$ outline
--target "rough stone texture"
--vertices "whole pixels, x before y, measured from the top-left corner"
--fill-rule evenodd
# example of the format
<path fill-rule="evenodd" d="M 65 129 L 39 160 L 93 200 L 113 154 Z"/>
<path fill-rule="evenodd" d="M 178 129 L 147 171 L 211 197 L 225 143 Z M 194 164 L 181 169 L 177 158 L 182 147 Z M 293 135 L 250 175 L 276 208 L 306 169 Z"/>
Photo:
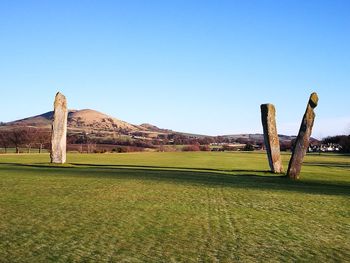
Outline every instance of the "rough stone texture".
<path fill-rule="evenodd" d="M 275 108 L 273 104 L 263 104 L 260 106 L 261 110 L 261 117 L 264 135 L 264 140 L 267 154 L 270 168 L 272 173 L 283 173 L 283 167 L 280 152 L 280 147 L 278 135 L 276 127 L 275 114 Z"/>
<path fill-rule="evenodd" d="M 67 124 L 67 118 L 68 114 L 67 105 L 66 99 L 64 95 L 58 92 L 55 97 L 54 108 L 54 112 L 52 126 L 51 149 L 51 153 L 50 155 L 51 159 L 51 163 L 58 163 L 62 164 L 66 162 L 66 146 Z"/>
<path fill-rule="evenodd" d="M 287 176 L 292 179 L 299 179 L 299 175 L 301 170 L 301 166 L 309 145 L 309 141 L 312 131 L 312 129 L 315 117 L 314 109 L 318 103 L 318 98 L 317 93 L 313 92 L 310 96 L 305 113 L 303 117 L 302 121 L 297 138 L 295 142 L 294 149 L 288 167 Z"/>

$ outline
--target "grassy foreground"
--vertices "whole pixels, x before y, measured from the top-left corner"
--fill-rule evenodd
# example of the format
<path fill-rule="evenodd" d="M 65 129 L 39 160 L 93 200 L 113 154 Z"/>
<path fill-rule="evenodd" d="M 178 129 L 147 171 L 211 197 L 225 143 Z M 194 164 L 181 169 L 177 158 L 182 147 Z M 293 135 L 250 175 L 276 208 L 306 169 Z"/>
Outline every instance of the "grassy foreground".
<path fill-rule="evenodd" d="M 350 260 L 350 156 L 335 155 L 307 156 L 301 175 L 302 181 L 294 182 L 269 173 L 265 153 L 191 153 L 178 152 L 170 153 L 94 154 L 68 154 L 68 164 L 61 166 L 48 165 L 49 158 L 48 154 L 18 155 L 0 155 L 0 262 L 345 262 Z M 283 155 L 285 168 L 290 156 Z"/>

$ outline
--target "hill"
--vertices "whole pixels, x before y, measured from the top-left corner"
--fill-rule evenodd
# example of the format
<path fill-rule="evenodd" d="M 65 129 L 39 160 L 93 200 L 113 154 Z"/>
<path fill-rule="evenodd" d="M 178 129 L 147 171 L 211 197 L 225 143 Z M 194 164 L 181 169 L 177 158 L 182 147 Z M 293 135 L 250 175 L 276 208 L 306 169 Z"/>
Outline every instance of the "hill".
<path fill-rule="evenodd" d="M 131 124 L 97 111 L 89 109 L 84 109 L 82 110 L 69 110 L 68 115 L 68 130 L 80 131 L 91 130 L 103 131 L 116 132 L 120 132 L 147 131 L 147 128 L 136 125 Z M 53 111 L 42 114 L 6 123 L 5 126 L 23 126 L 41 128 L 50 128 L 52 123 L 53 115 Z"/>
<path fill-rule="evenodd" d="M 68 133 L 97 133 L 108 136 L 112 134 L 149 137 L 154 138 L 161 134 L 186 134 L 184 133 L 176 132 L 169 129 L 163 129 L 151 124 L 147 123 L 139 125 L 131 124 L 125 121 L 113 117 L 95 110 L 89 109 L 77 110 L 71 109 L 68 113 Z M 18 126 L 31 127 L 46 129 L 50 129 L 51 127 L 53 116 L 53 110 L 42 114 L 2 124 L 2 129 L 4 129 Z M 189 137 L 192 134 L 188 134 Z"/>

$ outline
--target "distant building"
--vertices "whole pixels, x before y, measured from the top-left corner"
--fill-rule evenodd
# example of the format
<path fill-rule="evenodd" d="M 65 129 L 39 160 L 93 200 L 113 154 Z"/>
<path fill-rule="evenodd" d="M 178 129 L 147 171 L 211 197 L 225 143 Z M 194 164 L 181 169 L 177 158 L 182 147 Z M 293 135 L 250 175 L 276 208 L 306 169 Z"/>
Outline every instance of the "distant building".
<path fill-rule="evenodd" d="M 312 145 L 310 143 L 309 149 L 308 147 L 308 152 L 340 152 L 342 148 L 342 146 L 338 144 L 332 143 L 326 143 L 328 144 Z"/>

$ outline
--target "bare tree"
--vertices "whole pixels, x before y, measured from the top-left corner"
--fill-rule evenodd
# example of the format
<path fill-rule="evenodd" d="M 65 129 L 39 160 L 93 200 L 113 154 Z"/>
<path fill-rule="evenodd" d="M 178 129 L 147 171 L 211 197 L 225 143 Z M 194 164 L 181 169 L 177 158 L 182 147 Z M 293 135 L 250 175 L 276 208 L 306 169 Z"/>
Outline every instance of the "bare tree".
<path fill-rule="evenodd" d="M 35 143 L 38 145 L 39 153 L 41 153 L 43 148 L 50 143 L 50 139 L 51 133 L 49 130 L 43 129 L 37 129 L 36 134 Z"/>
<path fill-rule="evenodd" d="M 37 139 L 37 130 L 36 128 L 32 128 L 26 127 L 28 128 L 24 128 L 23 132 L 24 132 L 23 142 L 27 148 L 27 153 L 30 153 L 31 151 L 32 146 L 34 145 Z"/>
<path fill-rule="evenodd" d="M 26 128 L 22 127 L 14 127 L 16 128 L 12 128 L 9 132 L 9 140 L 14 146 L 16 150 L 16 154 L 20 152 L 20 147 L 25 144 L 26 144 L 27 136 L 27 132 Z"/>
<path fill-rule="evenodd" d="M 7 153 L 7 149 L 10 145 L 9 134 L 9 132 L 5 130 L 1 130 L 3 131 L 0 131 L 0 143 L 3 148 L 4 148 L 5 152 L 6 153 Z"/>
<path fill-rule="evenodd" d="M 94 153 L 92 152 L 96 151 L 97 147 L 96 146 L 96 139 L 91 136 L 87 136 L 86 145 L 87 143 L 87 153 Z"/>

